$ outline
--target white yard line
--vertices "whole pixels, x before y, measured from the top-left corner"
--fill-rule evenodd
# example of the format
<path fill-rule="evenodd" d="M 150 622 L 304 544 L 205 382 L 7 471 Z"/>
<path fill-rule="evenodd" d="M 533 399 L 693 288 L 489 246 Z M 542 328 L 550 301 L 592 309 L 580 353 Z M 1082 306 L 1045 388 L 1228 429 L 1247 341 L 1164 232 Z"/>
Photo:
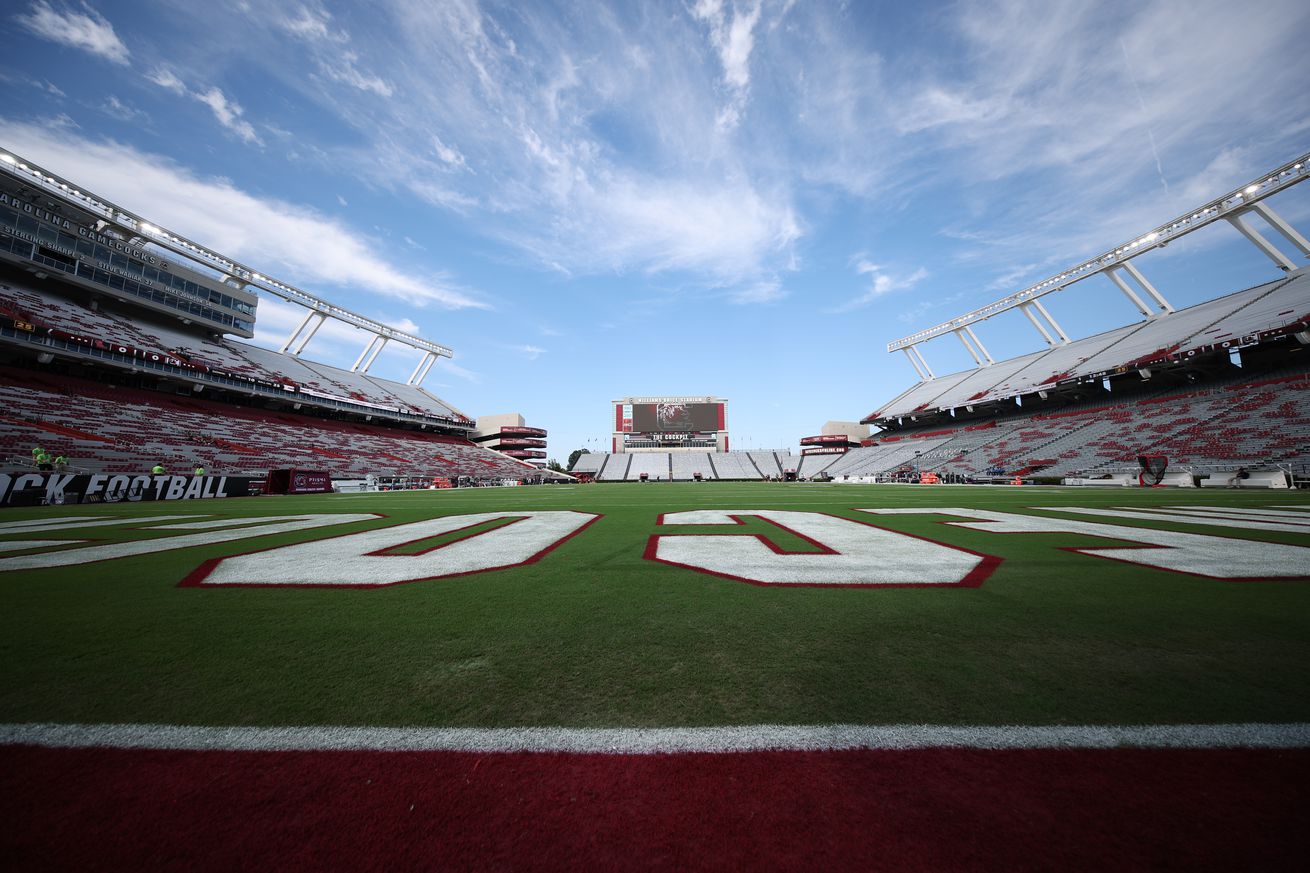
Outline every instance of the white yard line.
<path fill-rule="evenodd" d="M 985 726 L 914 725 L 759 725 L 677 728 L 574 728 L 552 727 L 474 728 L 325 726 L 234 727 L 109 724 L 0 724 L 0 744 L 71 748 L 243 751 L 449 751 L 487 753 L 517 752 L 639 754 L 835 750 L 901 750 L 943 748 L 1009 750 L 1058 749 L 1221 749 L 1226 748 L 1275 749 L 1310 748 L 1310 723 L 1273 724 L 1244 723 L 1199 725 Z"/>

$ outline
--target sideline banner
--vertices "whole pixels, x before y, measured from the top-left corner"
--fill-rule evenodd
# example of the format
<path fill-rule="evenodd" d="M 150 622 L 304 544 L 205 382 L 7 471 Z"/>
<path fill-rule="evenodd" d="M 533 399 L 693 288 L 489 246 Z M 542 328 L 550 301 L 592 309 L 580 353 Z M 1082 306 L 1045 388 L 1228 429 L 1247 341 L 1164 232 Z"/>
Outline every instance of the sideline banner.
<path fill-rule="evenodd" d="M 332 493 L 333 487 L 330 474 L 326 471 L 290 469 L 269 470 L 266 491 L 271 494 Z"/>
<path fill-rule="evenodd" d="M 73 503 L 206 499 L 245 496 L 256 493 L 263 480 L 246 477 L 124 474 L 0 473 L 0 506 L 24 506 Z"/>

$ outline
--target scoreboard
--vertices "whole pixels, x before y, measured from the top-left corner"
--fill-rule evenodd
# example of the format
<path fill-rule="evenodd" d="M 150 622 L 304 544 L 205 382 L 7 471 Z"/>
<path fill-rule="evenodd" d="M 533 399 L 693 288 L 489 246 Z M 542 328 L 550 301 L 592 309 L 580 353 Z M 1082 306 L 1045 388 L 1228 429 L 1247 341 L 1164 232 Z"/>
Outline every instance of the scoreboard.
<path fill-rule="evenodd" d="M 630 397 L 614 401 L 614 451 L 619 452 L 628 450 L 685 448 L 690 449 L 727 451 L 726 399 L 714 397 Z"/>

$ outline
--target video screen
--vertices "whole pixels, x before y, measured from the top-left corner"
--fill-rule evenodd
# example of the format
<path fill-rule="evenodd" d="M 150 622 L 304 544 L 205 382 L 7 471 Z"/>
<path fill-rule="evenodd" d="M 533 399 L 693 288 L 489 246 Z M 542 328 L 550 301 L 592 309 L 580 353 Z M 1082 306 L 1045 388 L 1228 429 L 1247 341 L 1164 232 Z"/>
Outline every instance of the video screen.
<path fill-rule="evenodd" d="M 711 403 L 667 403 L 663 404 L 634 404 L 632 432 L 645 433 L 678 432 L 712 432 L 720 429 L 720 405 Z"/>

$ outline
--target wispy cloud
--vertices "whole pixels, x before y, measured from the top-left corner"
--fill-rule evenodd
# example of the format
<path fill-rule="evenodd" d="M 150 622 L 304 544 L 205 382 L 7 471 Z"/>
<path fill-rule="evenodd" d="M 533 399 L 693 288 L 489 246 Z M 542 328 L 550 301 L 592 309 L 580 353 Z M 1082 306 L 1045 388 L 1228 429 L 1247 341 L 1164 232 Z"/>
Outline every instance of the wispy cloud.
<path fill-rule="evenodd" d="M 279 275 L 283 279 L 308 286 L 352 286 L 418 306 L 434 305 L 449 308 L 484 307 L 488 306 L 441 275 L 411 273 L 381 256 L 382 245 L 339 220 L 304 206 L 250 194 L 224 179 L 201 178 L 160 155 L 148 154 L 112 141 L 86 139 L 70 130 L 6 121 L 6 145 L 43 165 L 157 221 L 164 226 Z"/>
<path fill-rule="evenodd" d="M 724 83 L 729 93 L 729 100 L 716 117 L 716 124 L 722 129 L 730 131 L 738 125 L 749 97 L 750 75 L 750 59 L 754 46 L 754 31 L 761 17 L 761 0 L 754 0 L 739 6 L 734 2 L 729 10 L 723 0 L 699 0 L 691 10 L 693 16 L 708 26 L 710 39 L 722 66 Z"/>
<path fill-rule="evenodd" d="M 855 269 L 857 274 L 870 277 L 870 284 L 863 293 L 835 307 L 824 310 L 831 314 L 845 313 L 868 306 L 880 298 L 892 293 L 912 288 L 929 275 L 926 268 L 920 267 L 908 274 L 896 275 L 886 272 L 884 268 L 866 259 L 862 258 L 857 261 Z"/>
<path fill-rule="evenodd" d="M 100 106 L 101 110 L 106 114 L 120 121 L 127 122 L 144 122 L 149 120 L 148 114 L 142 110 L 123 101 L 114 95 L 110 95 Z"/>
<path fill-rule="evenodd" d="M 192 92 L 192 97 L 210 108 L 216 120 L 224 127 L 236 135 L 243 141 L 249 144 L 263 144 L 252 125 L 243 118 L 244 110 L 236 101 L 229 98 L 223 91 L 216 87 L 211 87 L 202 92 Z"/>
<path fill-rule="evenodd" d="M 334 28 L 332 16 L 321 4 L 299 5 L 292 13 L 274 14 L 273 19 L 274 24 L 309 47 L 314 55 L 319 71 L 330 80 L 379 97 L 388 98 L 394 94 L 392 85 L 381 77 L 361 68 L 359 53 L 347 47 L 351 41 L 350 35 L 343 30 Z M 253 14 L 265 15 L 263 10 Z"/>
<path fill-rule="evenodd" d="M 316 59 L 351 51 L 358 68 L 387 83 L 391 96 L 354 89 L 324 90 L 284 69 L 284 81 L 329 108 L 358 132 L 362 145 L 332 153 L 339 166 L 378 187 L 406 193 L 463 216 L 485 235 L 516 247 L 544 267 L 569 275 L 638 271 L 649 273 L 679 271 L 707 276 L 714 285 L 752 285 L 790 263 L 803 232 L 787 179 L 754 172 L 738 150 L 724 147 L 713 125 L 725 99 L 750 86 L 750 61 L 768 9 L 757 2 L 722 12 L 721 45 L 689 65 L 687 45 L 704 43 L 706 26 L 689 11 L 620 6 L 582 15 L 520 5 L 511 13 L 470 3 L 433 4 L 414 0 L 389 0 L 372 16 L 373 28 L 350 28 L 319 5 L 293 6 L 278 26 Z"/>
<path fill-rule="evenodd" d="M 46 0 L 37 0 L 25 13 L 15 16 L 15 20 L 32 33 L 44 39 L 87 52 L 119 65 L 129 65 L 130 53 L 115 31 L 111 23 L 87 3 L 82 3 L 80 10 L 61 5 L 58 9 Z"/>
<path fill-rule="evenodd" d="M 170 69 L 161 67 L 154 70 L 146 75 L 147 80 L 159 86 L 180 96 L 186 95 L 188 89 L 183 81 Z"/>
<path fill-rule="evenodd" d="M 147 80 L 158 86 L 179 96 L 189 97 L 207 106 L 219 124 L 234 134 L 246 144 L 262 145 L 262 141 L 251 123 L 244 118 L 244 108 L 215 85 L 201 90 L 193 90 L 171 69 L 164 67 L 155 69 L 146 75 Z"/>

